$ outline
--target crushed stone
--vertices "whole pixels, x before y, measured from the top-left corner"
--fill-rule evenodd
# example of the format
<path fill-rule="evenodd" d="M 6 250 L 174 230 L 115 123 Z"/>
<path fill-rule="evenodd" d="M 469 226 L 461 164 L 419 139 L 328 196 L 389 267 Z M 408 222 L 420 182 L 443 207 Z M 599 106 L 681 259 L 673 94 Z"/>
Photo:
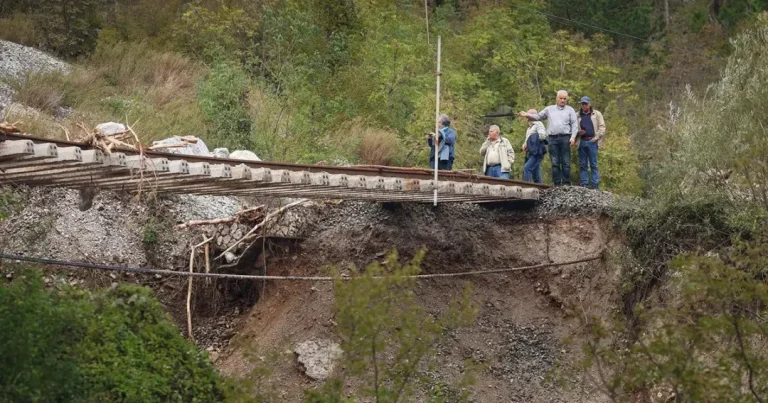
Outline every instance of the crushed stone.
<path fill-rule="evenodd" d="M 9 79 L 20 79 L 30 72 L 48 72 L 57 71 L 65 73 L 71 71 L 71 66 L 65 62 L 34 48 L 21 45 L 0 39 L 0 118 L 4 116 L 5 110 L 12 102 L 15 94 L 13 90 L 8 84 L 2 81 Z"/>

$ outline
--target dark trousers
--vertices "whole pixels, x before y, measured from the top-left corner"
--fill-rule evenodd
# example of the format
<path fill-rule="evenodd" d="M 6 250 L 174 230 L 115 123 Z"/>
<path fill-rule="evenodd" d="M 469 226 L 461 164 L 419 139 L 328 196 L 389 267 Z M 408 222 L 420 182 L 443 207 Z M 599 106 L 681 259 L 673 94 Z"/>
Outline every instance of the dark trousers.
<path fill-rule="evenodd" d="M 453 160 L 440 160 L 438 163 L 438 170 L 452 170 Z M 434 169 L 434 159 L 429 160 L 429 169 Z"/>
<path fill-rule="evenodd" d="M 570 185 L 570 135 L 557 135 L 549 137 L 549 150 L 552 167 L 552 178 L 554 186 L 563 185 Z"/>
<path fill-rule="evenodd" d="M 598 157 L 598 146 L 595 142 L 581 140 L 579 147 L 579 161 L 581 186 L 597 189 L 599 184 Z M 591 179 L 589 174 L 588 167 L 591 172 Z"/>
<path fill-rule="evenodd" d="M 542 183 L 541 172 L 541 163 L 543 159 L 543 155 L 534 155 L 527 153 L 524 167 L 523 172 L 523 180 L 525 181 L 537 183 Z"/>

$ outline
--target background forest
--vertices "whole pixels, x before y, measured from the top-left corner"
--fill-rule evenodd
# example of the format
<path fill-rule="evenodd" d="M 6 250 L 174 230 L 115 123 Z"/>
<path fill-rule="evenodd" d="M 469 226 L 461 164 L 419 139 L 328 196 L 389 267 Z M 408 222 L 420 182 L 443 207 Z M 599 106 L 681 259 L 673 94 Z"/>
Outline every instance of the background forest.
<path fill-rule="evenodd" d="M 524 121 L 483 116 L 551 105 L 557 89 L 569 90 L 574 107 L 579 97 L 589 95 L 607 118 L 608 138 L 600 156 L 605 189 L 627 194 L 640 194 L 648 177 L 648 148 L 657 143 L 658 127 L 667 117 L 670 104 L 689 86 L 701 91 L 713 78 L 729 52 L 728 35 L 751 22 L 768 2 L 751 0 L 705 1 L 430 0 L 426 2 L 395 0 L 315 0 L 309 1 L 173 0 L 161 2 L 138 0 L 7 0 L 0 4 L 0 38 L 46 49 L 62 57 L 80 61 L 72 75 L 36 75 L 14 83 L 22 102 L 58 114 L 62 107 L 76 111 L 64 118 L 64 125 L 74 131 L 77 120 L 94 124 L 112 119 L 134 123 L 146 140 L 194 133 L 215 146 L 250 149 L 266 160 L 308 163 L 320 162 L 426 166 L 427 154 L 423 133 L 433 129 L 436 39 L 439 34 L 443 42 L 443 111 L 451 116 L 459 134 L 457 167 L 478 169 L 482 161 L 477 151 L 491 123 L 497 123 L 516 146 L 523 142 Z M 27 131 L 59 136 L 63 131 L 51 121 L 27 122 Z M 512 173 L 519 178 L 522 170 L 519 162 Z"/>
<path fill-rule="evenodd" d="M 443 108 L 458 131 L 457 168 L 478 169 L 482 163 L 478 150 L 490 124 L 498 124 L 516 147 L 522 143 L 526 123 L 510 117 L 487 117 L 553 104 L 556 90 L 567 89 L 573 106 L 586 94 L 606 118 L 607 136 L 599 157 L 604 190 L 642 197 L 617 206 L 612 218 L 629 250 L 610 258 L 621 270 L 620 306 L 614 319 L 584 318 L 591 337 L 584 347 L 586 369 L 601 376 L 593 381 L 612 401 L 714 401 L 755 402 L 768 400 L 766 232 L 768 201 L 768 0 L 426 0 L 214 0 L 5 0 L 0 3 L 0 38 L 47 50 L 73 63 L 70 73 L 35 73 L 6 82 L 16 90 L 16 101 L 45 113 L 31 115 L 22 108 L 6 109 L 4 120 L 22 122 L 22 130 L 44 136 L 63 137 L 62 127 L 74 133 L 80 121 L 90 126 L 110 120 L 131 123 L 146 142 L 176 135 L 200 135 L 211 147 L 248 148 L 265 160 L 308 163 L 426 166 L 428 151 L 423 134 L 434 128 L 436 37 L 442 36 Z M 21 355 L 4 355 L 2 365 L 30 378 L 0 378 L 0 385 L 32 387 L 0 392 L 0 401 L 36 395 L 38 381 L 56 370 L 47 364 L 77 352 L 66 364 L 78 369 L 88 362 L 94 345 L 118 357 L 135 354 L 146 362 L 146 351 L 113 353 L 124 335 L 118 332 L 98 344 L 87 337 L 117 327 L 141 338 L 174 333 L 160 309 L 141 289 L 118 289 L 96 294 L 38 292 L 42 285 L 31 275 L 29 281 L 0 289 L 0 322 L 27 324 L 28 338 L 0 337 L 0 347 Z M 113 400 L 129 400 L 135 390 L 149 392 L 157 400 L 189 400 L 173 394 L 194 382 L 200 399 L 221 399 L 227 387 L 204 357 L 179 338 L 167 337 L 155 361 L 179 363 L 178 357 L 193 357 L 194 364 L 182 378 L 143 378 L 154 386 L 115 384 L 115 373 L 93 378 L 103 367 L 88 367 L 60 383 L 63 398 L 81 395 L 100 402 L 110 390 L 124 391 Z M 308 401 L 339 401 L 340 388 L 330 383 L 322 396 L 308 396 Z M 357 318 L 354 294 L 348 294 L 350 323 L 371 318 L 367 309 Z M 418 315 L 397 319 L 418 329 L 422 319 Z M 2 190 L 0 208 L 13 199 L 13 191 Z M 519 148 L 513 176 L 520 178 L 522 154 Z M 102 311 L 109 321 L 87 319 Z M 386 325 L 401 330 L 386 312 Z M 78 319 L 73 325 L 56 320 L 61 317 Z M 542 167 L 548 183 L 548 161 Z M 29 372 L 26 363 L 41 369 Z"/>

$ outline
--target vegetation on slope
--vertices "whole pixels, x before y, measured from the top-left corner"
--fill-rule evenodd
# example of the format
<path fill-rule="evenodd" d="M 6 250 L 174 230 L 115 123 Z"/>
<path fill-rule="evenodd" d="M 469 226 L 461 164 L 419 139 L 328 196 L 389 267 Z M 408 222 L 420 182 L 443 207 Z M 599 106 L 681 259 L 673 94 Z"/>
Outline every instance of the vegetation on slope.
<path fill-rule="evenodd" d="M 59 291 L 44 289 L 41 277 L 32 271 L 27 271 L 11 284 L 0 286 L 0 364 L 0 400 L 5 401 L 202 401 L 220 401 L 223 397 L 222 381 L 205 354 L 183 338 L 159 303 L 146 288 L 122 285 L 113 289 L 96 292 L 79 291 L 68 288 Z"/>

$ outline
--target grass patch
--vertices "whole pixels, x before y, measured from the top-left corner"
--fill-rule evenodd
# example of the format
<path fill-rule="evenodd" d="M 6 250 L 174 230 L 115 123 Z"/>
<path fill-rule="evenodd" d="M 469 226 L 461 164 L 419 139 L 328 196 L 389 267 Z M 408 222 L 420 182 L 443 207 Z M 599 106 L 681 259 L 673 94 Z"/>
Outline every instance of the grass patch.
<path fill-rule="evenodd" d="M 397 135 L 392 132 L 379 129 L 368 129 L 364 131 L 358 150 L 360 161 L 365 164 L 378 165 L 391 165 L 397 154 L 398 150 L 398 142 Z"/>
<path fill-rule="evenodd" d="M 206 125 L 197 100 L 196 87 L 198 80 L 206 73 L 204 67 L 176 53 L 155 50 L 143 43 L 116 43 L 108 46 L 103 44 L 99 45 L 93 55 L 81 66 L 74 67 L 70 73 L 30 73 L 22 79 L 7 81 L 16 92 L 16 102 L 43 112 L 39 113 L 21 108 L 12 108 L 4 119 L 12 122 L 20 121 L 22 130 L 30 134 L 58 139 L 65 138 L 63 126 L 69 131 L 72 139 L 80 138 L 83 134 L 76 124 L 82 121 L 89 129 L 102 122 L 115 121 L 131 124 L 145 145 L 154 140 L 179 135 L 198 135 L 205 130 Z M 62 107 L 72 108 L 75 112 L 62 117 Z"/>
<path fill-rule="evenodd" d="M 39 46 L 43 41 L 42 33 L 38 28 L 32 17 L 25 14 L 16 14 L 9 18 L 0 19 L 0 39 L 9 41 L 28 46 Z"/>

